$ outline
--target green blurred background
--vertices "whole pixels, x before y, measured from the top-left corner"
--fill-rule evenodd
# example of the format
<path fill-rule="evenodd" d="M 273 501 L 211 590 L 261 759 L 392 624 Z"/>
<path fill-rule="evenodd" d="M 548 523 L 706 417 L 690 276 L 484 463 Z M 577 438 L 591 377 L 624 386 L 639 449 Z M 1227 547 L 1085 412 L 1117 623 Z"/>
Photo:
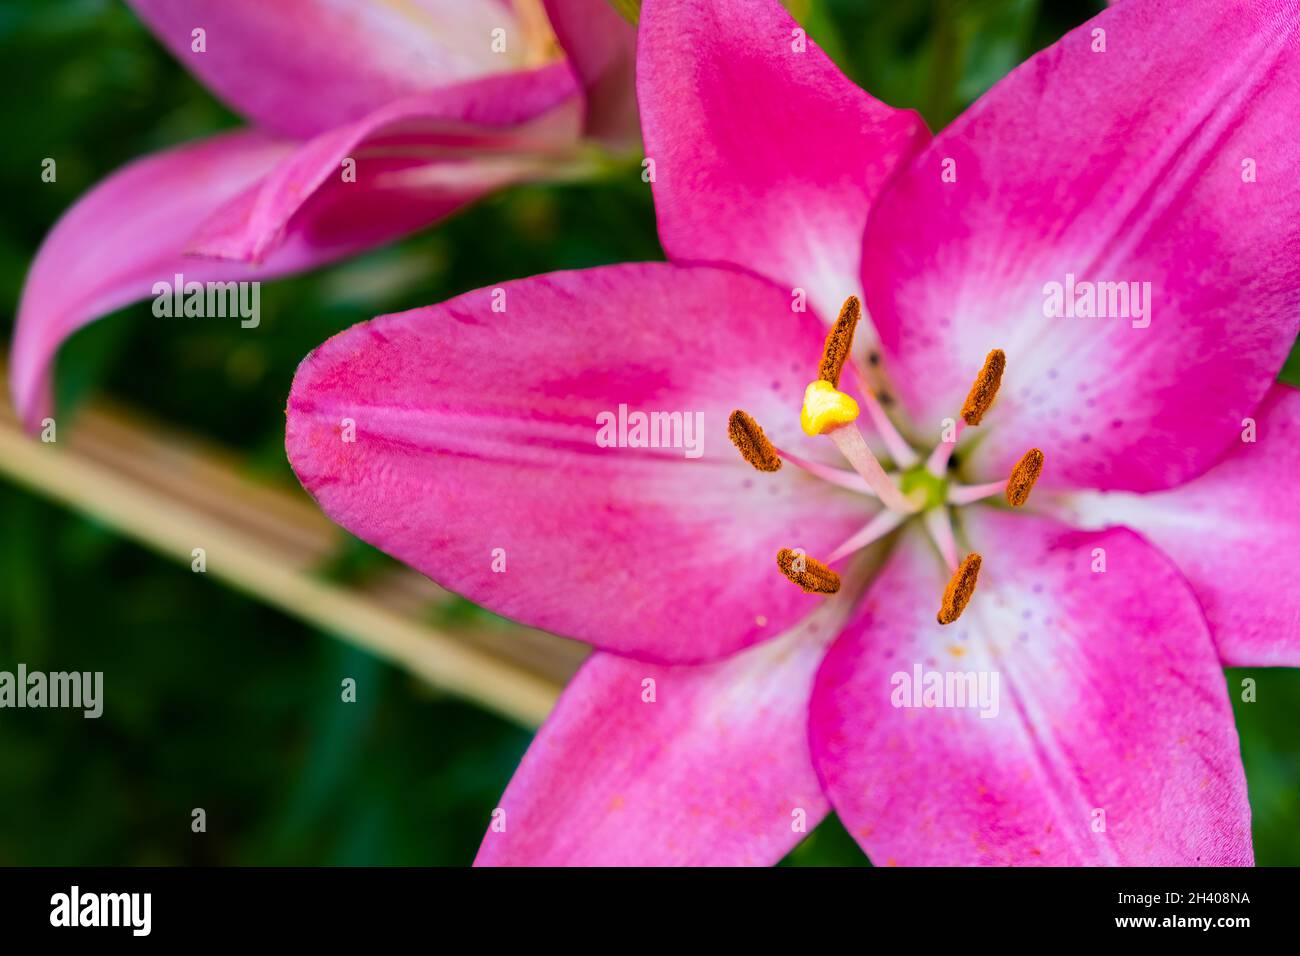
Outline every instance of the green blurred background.
<path fill-rule="evenodd" d="M 121 538 L 102 525 L 0 481 L 0 669 L 104 670 L 111 706 L 94 722 L 65 711 L 0 711 L 0 864 L 465 864 L 471 861 L 491 811 L 528 742 L 528 733 L 471 705 L 441 695 L 405 673 Z M 598 182 L 560 187 L 522 187 L 494 197 L 435 229 L 336 267 L 262 287 L 262 324 L 253 334 L 232 322 L 160 327 L 144 303 L 78 333 L 60 359 L 60 408 L 72 411 L 87 395 L 106 393 L 237 449 L 267 479 L 293 483 L 282 451 L 284 399 L 298 360 L 328 336 L 372 315 L 433 303 L 478 286 L 555 269 L 660 258 L 650 195 L 634 161 Z M 164 52 L 120 0 L 6 0 L 0 5 L 1 179 L 5 206 L 0 233 L 0 329 L 7 340 L 25 271 L 43 236 L 64 209 L 103 176 L 135 157 L 239 122 Z M 792 11 L 852 78 L 892 105 L 917 107 L 937 130 L 1017 63 L 1097 11 L 1098 3 L 1018 0 L 789 0 Z M 1237 705 L 1260 864 L 1300 864 L 1300 672 L 1257 669 L 1258 703 Z M 791 854 L 788 863 L 867 865 L 867 860 L 832 817 Z M 357 574 L 387 559 L 355 543 L 337 564 Z M 338 707 L 340 675 L 358 678 L 358 704 Z M 57 157 L 58 183 L 40 182 L 41 159 Z M 208 833 L 190 833 L 192 807 L 206 808 Z M 1229 672 L 1233 689 L 1247 672 Z"/>

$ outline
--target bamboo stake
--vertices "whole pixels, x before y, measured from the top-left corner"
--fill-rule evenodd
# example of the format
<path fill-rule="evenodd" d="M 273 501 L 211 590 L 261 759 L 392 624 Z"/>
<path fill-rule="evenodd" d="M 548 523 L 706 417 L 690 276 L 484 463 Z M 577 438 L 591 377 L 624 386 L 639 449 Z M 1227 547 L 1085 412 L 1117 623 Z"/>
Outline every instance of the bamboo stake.
<path fill-rule="evenodd" d="M 583 647 L 555 636 L 514 626 L 474 631 L 432 628 L 422 620 L 446 593 L 413 571 L 387 575 L 363 591 L 316 577 L 314 572 L 344 539 L 303 492 L 256 483 L 239 473 L 236 458 L 102 404 L 84 408 L 48 445 L 23 434 L 6 403 L 0 414 L 0 472 L 31 490 L 98 519 L 169 558 L 190 564 L 193 548 L 205 548 L 208 573 L 243 592 L 410 671 L 439 688 L 474 701 L 526 726 L 537 726 L 549 712 L 562 685 L 586 653 Z"/>

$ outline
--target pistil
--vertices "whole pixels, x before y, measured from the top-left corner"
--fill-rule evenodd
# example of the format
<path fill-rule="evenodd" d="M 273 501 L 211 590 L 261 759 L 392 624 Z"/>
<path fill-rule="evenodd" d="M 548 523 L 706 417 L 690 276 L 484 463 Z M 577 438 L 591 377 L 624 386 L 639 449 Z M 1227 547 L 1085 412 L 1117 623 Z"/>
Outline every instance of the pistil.
<path fill-rule="evenodd" d="M 948 571 L 953 572 L 957 567 L 957 552 L 955 539 L 946 507 L 928 509 L 924 514 L 922 519 L 925 527 L 941 556 Z"/>
<path fill-rule="evenodd" d="M 826 433 L 857 472 L 875 492 L 886 507 L 906 515 L 914 513 L 917 509 L 902 493 L 894 482 L 890 479 L 868 447 L 864 438 L 855 424 L 849 424 L 833 428 Z"/>

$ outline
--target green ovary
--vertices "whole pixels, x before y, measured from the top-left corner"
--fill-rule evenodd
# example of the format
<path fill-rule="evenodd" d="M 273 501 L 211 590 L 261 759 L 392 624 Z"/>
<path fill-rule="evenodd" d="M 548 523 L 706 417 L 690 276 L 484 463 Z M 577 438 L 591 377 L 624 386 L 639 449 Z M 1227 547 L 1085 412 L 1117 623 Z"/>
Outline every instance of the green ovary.
<path fill-rule="evenodd" d="M 926 511 L 943 505 L 947 499 L 948 483 L 947 478 L 933 475 L 926 468 L 923 463 L 903 473 L 900 479 L 900 489 L 906 497 L 911 498 L 917 491 L 921 492 L 920 503 L 920 511 Z"/>

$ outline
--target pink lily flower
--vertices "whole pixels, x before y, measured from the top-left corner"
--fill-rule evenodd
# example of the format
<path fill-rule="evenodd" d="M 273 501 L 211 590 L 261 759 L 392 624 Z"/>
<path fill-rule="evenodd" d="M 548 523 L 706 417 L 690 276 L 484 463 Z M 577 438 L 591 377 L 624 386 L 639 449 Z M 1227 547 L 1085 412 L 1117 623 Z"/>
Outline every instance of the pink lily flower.
<path fill-rule="evenodd" d="M 479 864 L 774 864 L 832 809 L 877 864 L 1251 864 L 1250 811 L 1223 667 L 1300 664 L 1300 500 L 1290 487 L 1300 461 L 1300 393 L 1274 383 L 1300 322 L 1300 157 L 1288 128 L 1300 99 L 1300 14 L 1285 0 L 1119 3 L 1019 67 L 933 140 L 915 115 L 888 108 L 852 85 L 773 0 L 645 0 L 639 31 L 637 91 L 667 264 L 634 264 L 536 277 L 360 325 L 331 339 L 303 361 L 288 401 L 287 452 L 299 478 L 335 522 L 492 611 L 596 646 L 531 744 L 481 844 Z M 1049 315 L 1047 288 L 1068 282 L 1150 282 L 1144 316 Z M 826 335 L 840 302 L 859 295 L 869 317 L 839 381 L 854 304 Z M 632 412 L 681 413 L 654 448 Z M 599 437 L 616 420 L 618 448 Z"/>
<path fill-rule="evenodd" d="M 186 282 L 261 280 L 311 268 L 387 242 L 434 222 L 490 192 L 517 181 L 568 175 L 583 159 L 583 137 L 626 145 L 635 134 L 632 70 L 633 30 L 601 0 L 521 0 L 410 0 L 401 4 L 297 0 L 128 0 L 144 22 L 215 93 L 253 123 L 253 127 L 172 148 L 132 163 L 96 186 L 64 215 L 37 253 L 22 294 L 11 357 L 11 392 L 22 421 L 33 430 L 50 411 L 50 369 L 60 343 L 88 322 L 151 294 L 154 284 L 182 274 Z"/>

